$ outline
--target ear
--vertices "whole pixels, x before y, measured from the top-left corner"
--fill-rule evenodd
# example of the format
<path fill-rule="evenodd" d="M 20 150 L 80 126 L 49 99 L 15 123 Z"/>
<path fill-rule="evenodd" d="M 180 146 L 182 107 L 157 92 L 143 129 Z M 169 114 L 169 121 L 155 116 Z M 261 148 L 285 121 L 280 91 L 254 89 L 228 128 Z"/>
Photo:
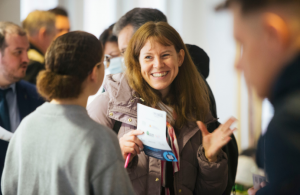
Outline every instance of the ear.
<path fill-rule="evenodd" d="M 38 33 L 39 38 L 43 38 L 42 39 L 47 35 L 46 28 L 45 27 L 41 27 Z"/>
<path fill-rule="evenodd" d="M 97 80 L 99 76 L 99 70 L 103 64 L 102 63 L 99 67 L 98 65 L 94 66 L 94 69 L 93 67 L 92 71 L 88 77 L 91 82 L 97 82 Z"/>
<path fill-rule="evenodd" d="M 178 54 L 179 66 L 180 68 L 182 64 L 183 63 L 185 55 L 185 51 L 182 49 L 181 49 Z"/>
<path fill-rule="evenodd" d="M 288 26 L 286 22 L 283 18 L 276 14 L 272 13 L 265 13 L 263 16 L 263 26 L 266 33 L 268 39 L 270 44 L 271 43 L 275 44 L 278 46 L 282 49 L 286 49 L 288 46 L 291 36 Z M 274 46 L 276 45 L 271 45 Z"/>

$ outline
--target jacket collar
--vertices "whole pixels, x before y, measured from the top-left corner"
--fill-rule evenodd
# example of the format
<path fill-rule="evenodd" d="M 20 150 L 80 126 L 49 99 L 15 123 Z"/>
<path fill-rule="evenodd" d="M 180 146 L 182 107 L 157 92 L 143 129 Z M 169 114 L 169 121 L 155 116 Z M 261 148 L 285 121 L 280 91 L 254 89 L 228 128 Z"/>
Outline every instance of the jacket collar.
<path fill-rule="evenodd" d="M 271 93 L 270 100 L 273 105 L 279 100 L 283 98 L 289 94 L 297 90 L 300 90 L 300 53 L 291 63 L 290 62 L 281 73 L 271 89 Z"/>
<path fill-rule="evenodd" d="M 118 73 L 120 74 L 108 75 L 107 75 L 105 80 L 104 87 L 105 90 L 109 97 L 109 104 L 108 108 L 109 112 L 118 113 L 120 113 L 119 116 L 121 118 L 125 120 L 120 120 L 121 122 L 136 126 L 137 124 L 136 117 L 137 119 L 137 103 L 141 102 L 139 98 L 135 95 L 135 91 L 131 89 L 127 81 L 126 75 L 122 73 Z M 131 121 L 127 121 L 127 117 L 121 117 L 121 115 L 126 115 L 132 117 Z"/>
<path fill-rule="evenodd" d="M 36 47 L 36 46 L 31 43 L 30 44 L 30 49 L 36 50 L 37 52 L 43 56 L 45 55 L 41 52 L 41 50 Z"/>

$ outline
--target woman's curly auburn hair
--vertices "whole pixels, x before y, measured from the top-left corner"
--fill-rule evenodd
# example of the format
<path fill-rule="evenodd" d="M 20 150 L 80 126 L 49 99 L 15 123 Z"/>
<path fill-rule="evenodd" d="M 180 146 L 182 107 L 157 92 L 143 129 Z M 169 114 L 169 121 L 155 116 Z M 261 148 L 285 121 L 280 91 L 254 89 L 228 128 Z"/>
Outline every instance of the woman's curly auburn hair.
<path fill-rule="evenodd" d="M 158 102 L 162 101 L 173 108 L 176 114 L 176 120 L 175 127 L 180 128 L 198 120 L 205 121 L 209 112 L 209 99 L 208 90 L 205 82 L 197 70 L 186 47 L 177 31 L 166 22 L 148 22 L 139 28 L 135 33 L 130 41 L 125 53 L 126 77 L 131 88 L 144 100 L 146 105 L 156 107 Z M 183 48 L 185 55 L 183 63 L 179 69 L 177 77 L 173 81 L 169 95 L 163 100 L 160 93 L 149 85 L 143 78 L 141 71 L 141 66 L 139 60 L 140 52 L 148 40 L 152 41 L 156 41 L 165 46 L 174 46 L 176 51 L 178 52 Z"/>

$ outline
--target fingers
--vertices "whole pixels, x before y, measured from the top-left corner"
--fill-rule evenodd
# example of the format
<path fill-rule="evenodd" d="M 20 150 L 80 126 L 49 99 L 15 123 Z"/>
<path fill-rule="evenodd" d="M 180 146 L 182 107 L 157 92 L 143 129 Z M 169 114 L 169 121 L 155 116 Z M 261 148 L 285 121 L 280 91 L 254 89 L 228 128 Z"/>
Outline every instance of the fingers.
<path fill-rule="evenodd" d="M 140 130 L 133 130 L 131 131 L 124 135 L 142 135 L 144 132 Z"/>
<path fill-rule="evenodd" d="M 122 151 L 125 155 L 126 153 L 126 156 L 130 153 L 135 156 L 136 155 L 138 154 L 135 147 L 122 147 Z"/>
<path fill-rule="evenodd" d="M 263 181 L 260 185 L 261 188 L 265 187 L 267 184 L 267 182 Z"/>
<path fill-rule="evenodd" d="M 227 120 L 224 124 L 220 125 L 219 129 L 220 128 L 222 129 L 220 130 L 227 131 L 225 130 L 230 129 L 230 126 L 237 120 L 233 117 L 231 117 L 231 118 Z"/>
<path fill-rule="evenodd" d="M 135 153 L 140 154 L 140 150 L 138 145 L 133 142 L 124 142 L 123 146 L 127 148 L 131 148 L 131 150 L 134 149 Z M 132 153 L 131 151 L 130 153 Z"/>
<path fill-rule="evenodd" d="M 132 130 L 119 139 L 120 147 L 123 154 L 124 159 L 126 159 L 127 155 L 130 153 L 134 156 L 140 153 L 140 148 L 143 149 L 143 144 L 140 139 L 137 138 L 137 135 L 139 135 L 143 134 L 143 131 L 137 130 Z"/>
<path fill-rule="evenodd" d="M 232 129 L 228 129 L 224 132 L 224 136 L 228 137 L 229 136 L 230 137 L 233 133 L 233 132 L 237 130 L 237 128 L 233 128 L 235 129 L 230 130 Z"/>
<path fill-rule="evenodd" d="M 258 190 L 257 190 L 252 187 L 253 188 L 248 189 L 248 194 L 251 195 L 255 195 Z"/>
<path fill-rule="evenodd" d="M 203 122 L 199 121 L 197 121 L 197 124 L 202 133 L 203 136 L 205 136 L 209 134 L 209 133 L 206 127 Z"/>
<path fill-rule="evenodd" d="M 141 140 L 139 139 L 138 139 L 137 135 L 139 135 L 143 134 L 143 131 L 138 130 L 134 130 L 132 131 L 131 131 L 123 136 L 122 138 L 127 141 L 130 142 L 132 142 L 139 146 L 142 150 L 143 148 L 143 144 Z M 134 132 L 137 131 L 139 132 Z"/>

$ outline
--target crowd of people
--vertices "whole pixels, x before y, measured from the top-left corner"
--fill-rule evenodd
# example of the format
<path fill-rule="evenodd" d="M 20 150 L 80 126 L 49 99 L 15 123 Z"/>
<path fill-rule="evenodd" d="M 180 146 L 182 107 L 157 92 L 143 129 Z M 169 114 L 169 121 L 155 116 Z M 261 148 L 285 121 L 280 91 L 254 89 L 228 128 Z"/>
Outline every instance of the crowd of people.
<path fill-rule="evenodd" d="M 0 21 L 0 126 L 6 130 L 15 133 L 9 143 L 0 139 L 1 194 L 7 195 L 14 194 L 80 194 L 194 195 L 231 195 L 235 182 L 238 159 L 238 149 L 231 126 L 236 120 L 233 116 L 223 124 L 218 123 L 217 109 L 213 93 L 205 79 L 209 76 L 209 58 L 205 51 L 196 45 L 184 44 L 180 34 L 169 24 L 166 16 L 160 10 L 149 8 L 133 8 L 105 30 L 98 38 L 89 33 L 81 31 L 70 31 L 70 24 L 67 12 L 60 7 L 45 11 L 37 10 L 30 13 L 22 23 L 22 27 L 8 21 Z M 300 58 L 300 2 L 296 0 L 226 0 L 215 9 L 220 10 L 228 9 L 233 13 L 234 37 L 242 47 L 242 54 L 236 67 L 244 72 L 248 85 L 255 88 L 261 98 L 269 98 L 275 109 L 275 114 L 265 135 L 260 139 L 257 151 L 257 158 L 267 177 L 267 181 L 260 184 L 259 188 L 249 188 L 248 194 L 300 194 L 300 148 L 298 139 L 300 135 Z M 149 156 L 144 152 L 144 143 L 138 138 L 145 133 L 143 129 L 137 129 L 137 103 L 167 112 L 166 138 L 179 162 L 174 163 Z M 130 164 L 124 168 L 126 158 Z"/>

